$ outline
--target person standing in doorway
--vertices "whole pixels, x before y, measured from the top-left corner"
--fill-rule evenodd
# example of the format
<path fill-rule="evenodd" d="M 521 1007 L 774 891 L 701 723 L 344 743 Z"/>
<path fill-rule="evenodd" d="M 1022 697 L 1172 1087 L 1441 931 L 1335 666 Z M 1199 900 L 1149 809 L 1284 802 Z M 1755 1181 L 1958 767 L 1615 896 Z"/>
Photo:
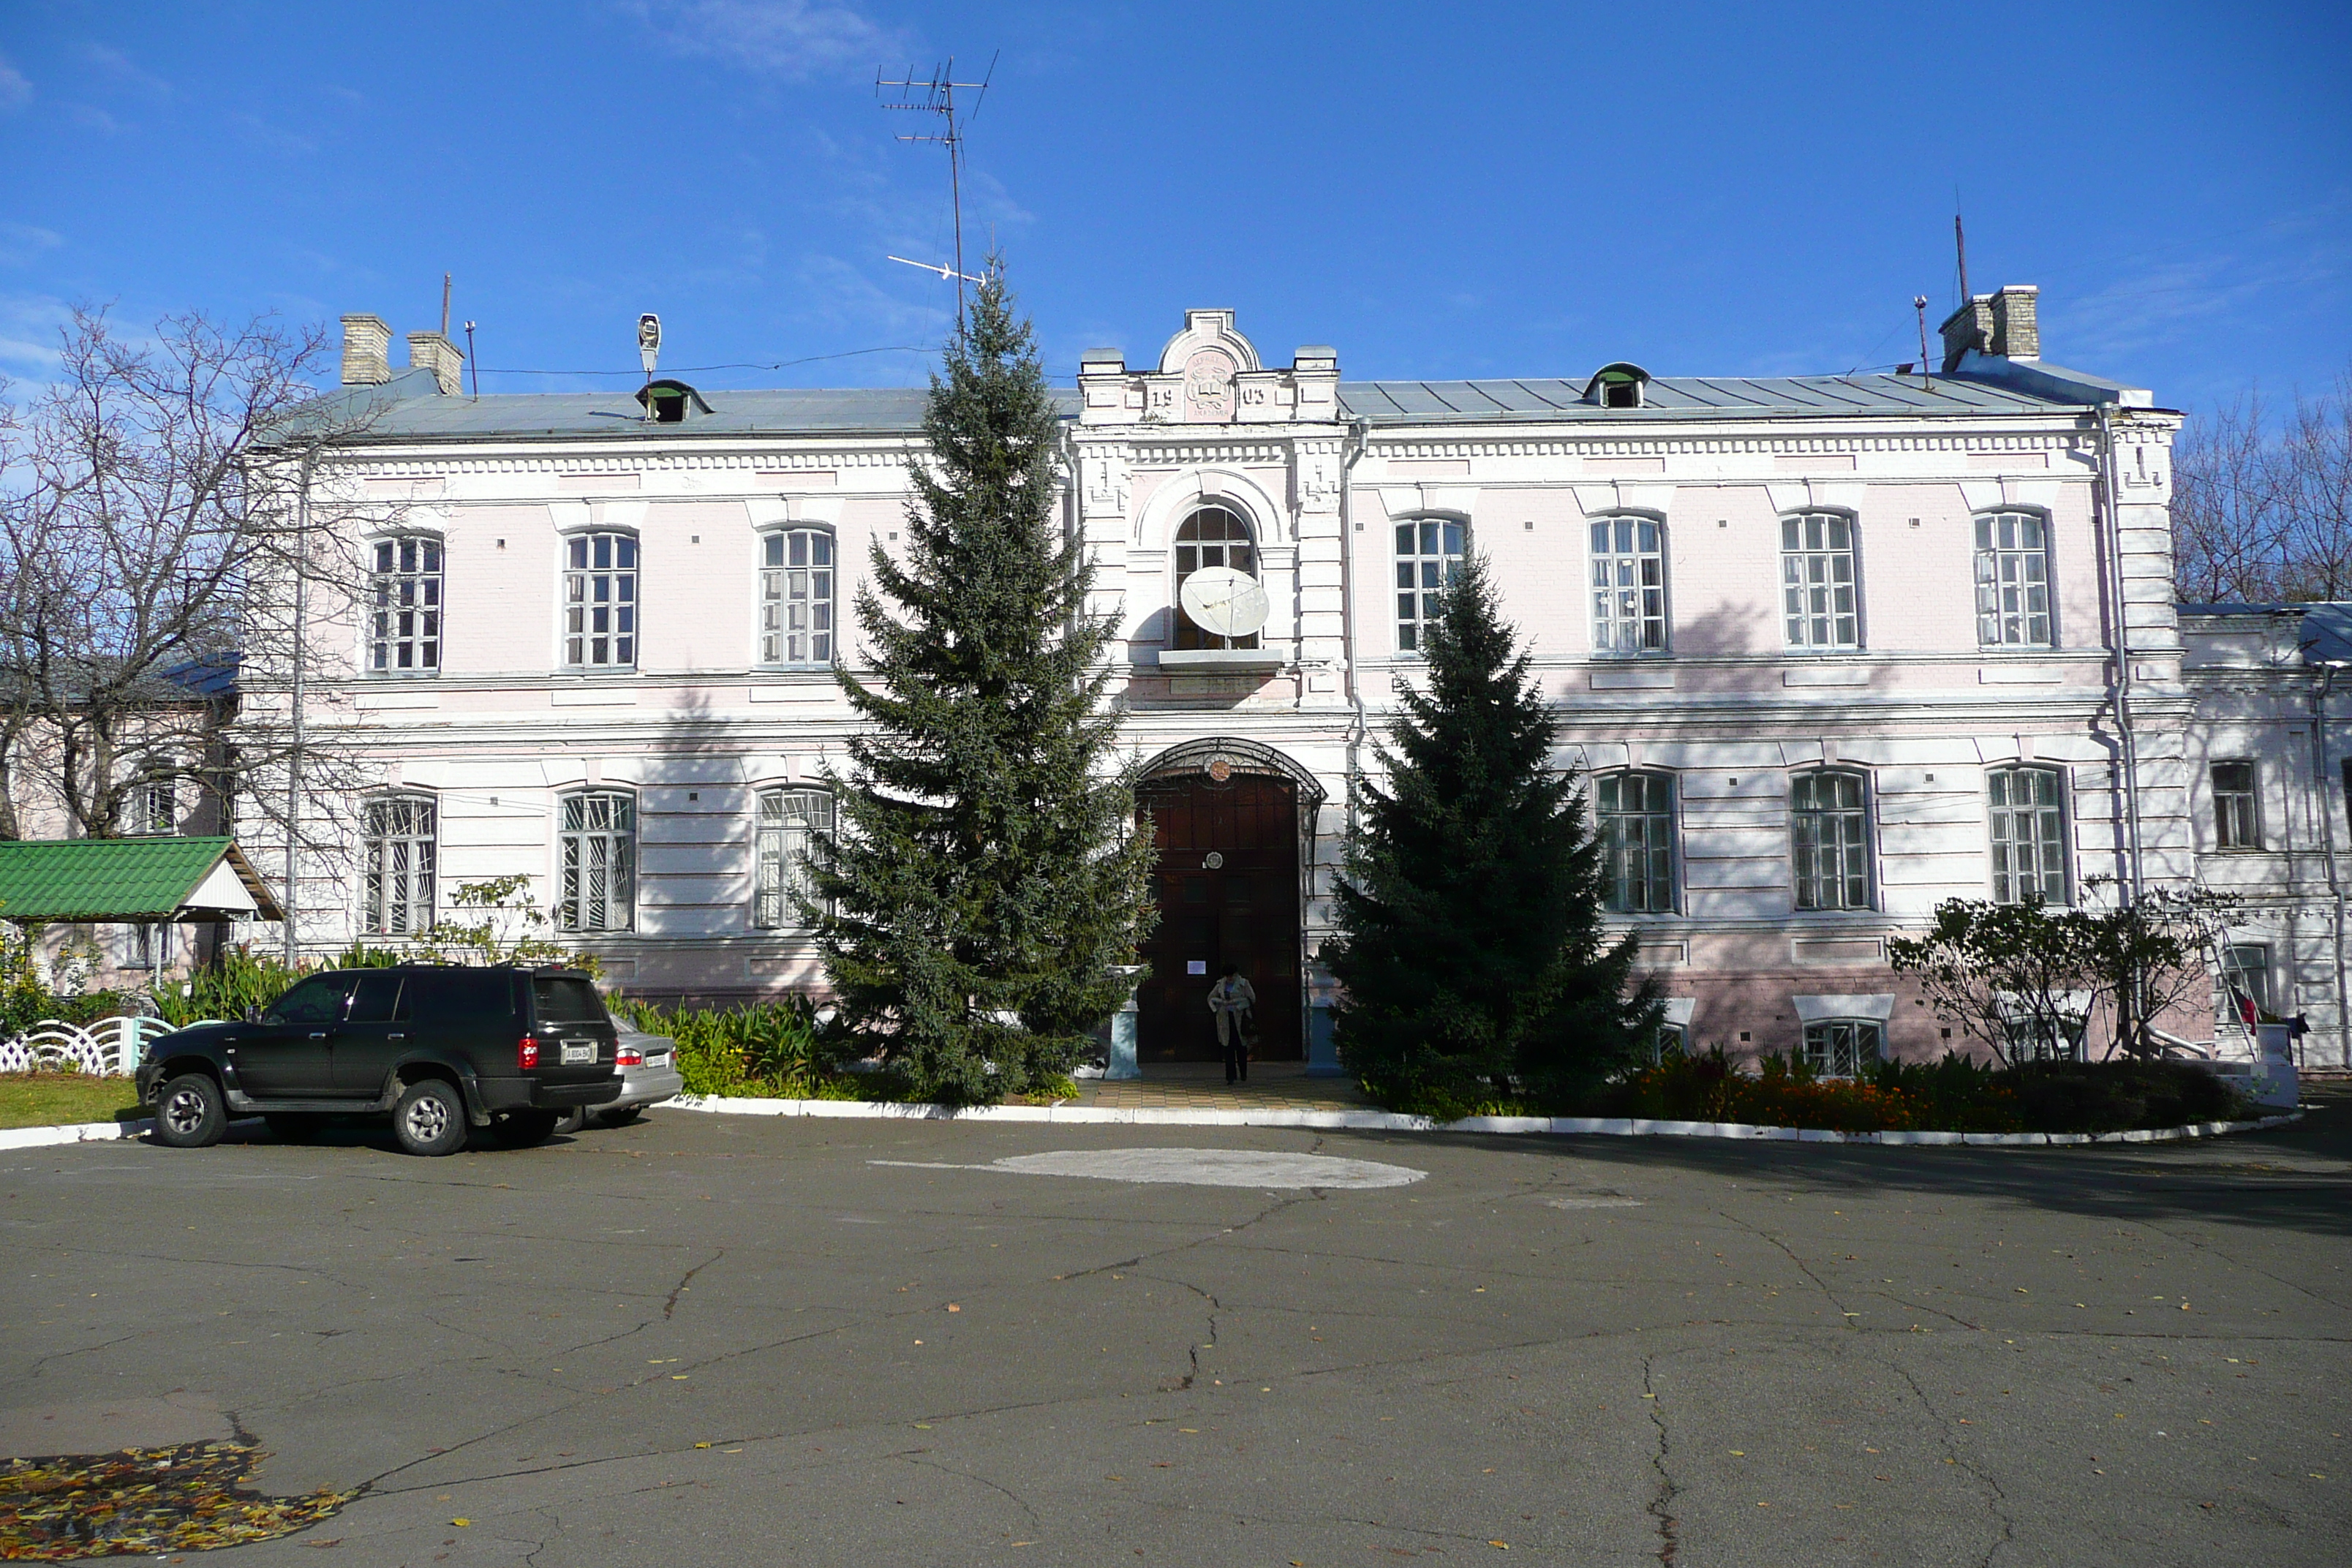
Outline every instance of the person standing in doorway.
<path fill-rule="evenodd" d="M 1250 1047 L 1254 1042 L 1255 994 L 1248 980 L 1241 975 L 1237 965 L 1228 963 L 1209 994 L 1209 1004 L 1223 1058 L 1226 1082 L 1246 1081 Z"/>

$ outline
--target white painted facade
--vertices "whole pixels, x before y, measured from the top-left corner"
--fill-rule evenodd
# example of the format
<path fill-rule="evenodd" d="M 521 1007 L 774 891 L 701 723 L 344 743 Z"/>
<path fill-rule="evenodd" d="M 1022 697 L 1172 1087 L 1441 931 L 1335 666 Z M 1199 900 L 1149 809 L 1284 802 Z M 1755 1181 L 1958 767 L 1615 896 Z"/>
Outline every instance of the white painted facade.
<path fill-rule="evenodd" d="M 2170 586 L 2170 444 L 2179 421 L 2145 394 L 2040 363 L 2029 290 L 2003 290 L 2000 315 L 1959 313 L 1949 375 L 1631 381 L 1640 406 L 1612 407 L 1598 382 L 1345 383 L 1328 348 L 1268 364 L 1226 311 L 1193 310 L 1160 352 L 1131 365 L 1114 350 L 1084 356 L 1066 435 L 1066 517 L 1097 562 L 1097 605 L 1119 617 L 1120 693 L 1139 756 L 1217 739 L 1263 746 L 1321 787 L 1299 903 L 1307 997 L 1329 1000 L 1316 967 L 1353 775 L 1419 663 L 1398 624 L 1399 524 L 1450 521 L 1490 558 L 1559 718 L 1559 759 L 1601 777 L 1633 769 L 1655 781 L 1664 910 L 1626 914 L 1692 1042 L 1745 1054 L 1798 1047 L 1809 1022 L 1876 1021 L 1892 1054 L 1933 1056 L 1948 1042 L 1885 961 L 1885 942 L 1948 898 L 1993 894 L 1993 791 L 2036 769 L 2063 814 L 2053 876 L 2069 899 L 2097 878 L 2188 878 L 2200 867 L 2191 817 L 2200 691 L 2186 683 Z M 322 482 L 401 508 L 397 532 L 438 543 L 446 615 L 434 670 L 371 672 L 363 616 L 349 620 L 346 659 L 309 673 L 318 743 L 362 752 L 383 790 L 431 803 L 438 888 L 525 872 L 543 909 L 562 901 L 560 816 L 567 792 L 606 791 L 634 802 L 638 878 L 625 931 L 577 938 L 638 992 L 744 996 L 821 984 L 805 933 L 754 924 L 761 791 L 814 787 L 852 727 L 828 668 L 761 662 L 761 554 L 767 534 L 811 530 L 831 540 L 840 659 L 860 665 L 849 607 L 870 549 L 897 542 L 919 444 L 919 393 L 711 393 L 677 425 L 646 422 L 626 396 L 460 396 L 432 343 L 419 371 L 391 372 L 362 319 L 351 396 L 378 410 L 368 436 L 338 450 Z M 1256 648 L 1177 647 L 1178 531 L 1208 507 L 1242 520 L 1273 608 Z M 629 668 L 568 668 L 562 617 L 567 542 L 600 532 L 636 542 L 639 626 Z M 1840 519 L 1857 588 L 1849 647 L 1794 647 L 1785 611 L 1788 521 Z M 1593 524 L 1648 522 L 1664 577 L 1661 647 L 1614 650 L 1596 625 Z M 2049 592 L 2043 641 L 1986 642 L 1977 610 L 1980 521 L 2032 519 Z M 1857 908 L 1800 909 L 1797 808 L 1825 800 L 1843 832 L 1859 802 Z M 315 858 L 298 889 L 300 946 L 331 950 L 370 925 L 356 830 L 347 856 Z M 2310 1059 L 2342 1059 L 2334 1016 Z"/>

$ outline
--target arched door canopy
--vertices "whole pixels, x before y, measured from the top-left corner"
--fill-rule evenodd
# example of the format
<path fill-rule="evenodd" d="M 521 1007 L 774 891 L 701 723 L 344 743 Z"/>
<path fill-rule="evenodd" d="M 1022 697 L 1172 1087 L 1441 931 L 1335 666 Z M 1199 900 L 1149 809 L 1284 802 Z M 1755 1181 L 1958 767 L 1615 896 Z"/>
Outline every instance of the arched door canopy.
<path fill-rule="evenodd" d="M 1311 772 L 1277 751 L 1260 742 L 1232 737 L 1211 737 L 1184 742 L 1163 752 L 1148 763 L 1139 774 L 1139 783 L 1147 786 L 1152 780 L 1212 772 L 1213 764 L 1222 760 L 1231 773 L 1278 777 L 1290 782 L 1297 790 L 1305 821 L 1312 821 L 1312 808 L 1321 805 L 1327 794 Z"/>

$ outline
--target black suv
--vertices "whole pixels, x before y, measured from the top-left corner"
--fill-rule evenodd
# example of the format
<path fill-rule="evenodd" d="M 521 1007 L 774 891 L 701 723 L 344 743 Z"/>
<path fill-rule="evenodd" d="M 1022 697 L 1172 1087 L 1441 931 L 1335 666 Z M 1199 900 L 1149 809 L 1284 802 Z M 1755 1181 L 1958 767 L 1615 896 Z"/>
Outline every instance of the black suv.
<path fill-rule="evenodd" d="M 162 1037 L 148 1047 L 136 1077 L 142 1103 L 155 1107 L 155 1140 L 171 1147 L 201 1148 L 219 1141 L 231 1116 L 263 1115 L 274 1133 L 290 1140 L 307 1137 L 325 1116 L 388 1112 L 400 1147 L 420 1156 L 455 1153 L 477 1127 L 510 1147 L 540 1143 L 570 1110 L 605 1104 L 620 1095 L 615 1029 L 588 975 L 576 970 L 402 965 L 319 973 L 302 979 L 266 1010 L 250 1011 L 244 1022 L 202 1024 Z"/>

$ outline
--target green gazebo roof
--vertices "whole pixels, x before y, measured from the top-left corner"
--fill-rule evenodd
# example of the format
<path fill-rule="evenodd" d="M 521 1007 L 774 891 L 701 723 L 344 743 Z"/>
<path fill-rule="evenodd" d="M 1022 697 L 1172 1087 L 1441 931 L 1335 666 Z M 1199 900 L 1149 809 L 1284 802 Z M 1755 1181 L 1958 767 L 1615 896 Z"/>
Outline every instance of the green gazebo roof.
<path fill-rule="evenodd" d="M 15 921 L 195 921 L 249 917 L 278 921 L 283 914 L 268 889 L 230 837 L 152 837 L 123 839 L 0 842 L 0 919 Z"/>

